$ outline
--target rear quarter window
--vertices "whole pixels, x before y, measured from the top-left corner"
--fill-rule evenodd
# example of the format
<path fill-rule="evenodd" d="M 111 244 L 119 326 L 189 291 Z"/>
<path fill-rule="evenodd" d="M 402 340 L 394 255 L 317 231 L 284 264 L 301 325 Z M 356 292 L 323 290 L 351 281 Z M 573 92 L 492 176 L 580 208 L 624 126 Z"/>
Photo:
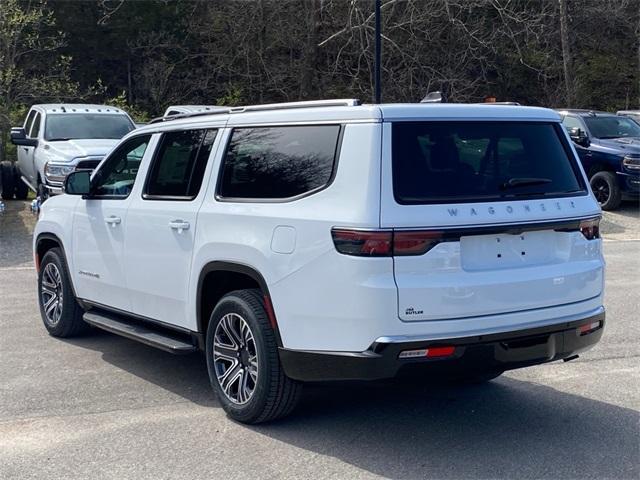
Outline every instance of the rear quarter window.
<path fill-rule="evenodd" d="M 586 191 L 580 172 L 559 124 L 534 122 L 399 122 L 392 125 L 392 164 L 394 196 L 400 204 L 453 203 L 457 202 L 494 201 L 516 198 L 535 198 L 572 195 Z"/>
<path fill-rule="evenodd" d="M 335 166 L 340 129 L 340 125 L 317 125 L 311 126 L 257 127 L 233 129 L 225 155 L 218 190 L 218 197 L 223 199 L 276 200 L 290 199 L 317 191 L 328 185 L 331 180 Z"/>

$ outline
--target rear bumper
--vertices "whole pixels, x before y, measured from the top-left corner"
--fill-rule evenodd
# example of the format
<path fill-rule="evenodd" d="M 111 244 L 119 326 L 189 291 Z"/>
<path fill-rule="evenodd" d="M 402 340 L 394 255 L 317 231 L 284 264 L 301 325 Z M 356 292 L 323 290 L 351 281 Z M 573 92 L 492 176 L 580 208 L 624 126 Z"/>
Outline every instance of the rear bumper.
<path fill-rule="evenodd" d="M 407 374 L 418 374 L 449 375 L 498 371 L 520 368 L 567 358 L 590 348 L 601 339 L 605 322 L 605 314 L 603 309 L 600 313 L 577 320 L 543 327 L 486 335 L 428 341 L 388 342 L 375 342 L 366 352 L 326 352 L 279 349 L 280 359 L 286 374 L 291 378 L 304 381 L 357 380 L 376 380 Z M 425 349 L 444 346 L 455 346 L 454 354 L 446 357 L 426 358 L 398 358 L 402 351 Z M 581 334 L 579 327 L 598 322 L 599 326 L 590 332 Z"/>

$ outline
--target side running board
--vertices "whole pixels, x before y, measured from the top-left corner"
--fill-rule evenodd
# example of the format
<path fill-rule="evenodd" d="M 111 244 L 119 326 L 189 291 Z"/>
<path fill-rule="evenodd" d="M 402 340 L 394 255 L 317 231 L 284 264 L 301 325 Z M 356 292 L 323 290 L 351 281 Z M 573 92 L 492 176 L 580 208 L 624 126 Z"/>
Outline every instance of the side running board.
<path fill-rule="evenodd" d="M 191 343 L 182 339 L 178 338 L 178 334 L 172 334 L 160 329 L 155 329 L 151 326 L 125 318 L 125 317 L 100 311 L 98 312 L 92 310 L 83 315 L 84 321 L 96 327 L 107 331 L 145 344 L 168 352 L 174 354 L 189 354 L 197 351 L 197 347 Z"/>

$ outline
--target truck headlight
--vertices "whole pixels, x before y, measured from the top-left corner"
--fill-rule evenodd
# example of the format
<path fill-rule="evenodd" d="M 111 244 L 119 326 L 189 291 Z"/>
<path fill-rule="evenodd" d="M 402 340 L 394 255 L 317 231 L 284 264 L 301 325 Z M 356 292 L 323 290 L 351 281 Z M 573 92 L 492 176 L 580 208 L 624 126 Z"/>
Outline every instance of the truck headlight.
<path fill-rule="evenodd" d="M 632 171 L 640 171 L 640 157 L 636 157 L 626 156 L 623 159 L 623 165 L 625 169 Z"/>
<path fill-rule="evenodd" d="M 75 166 L 61 165 L 56 165 L 49 162 L 45 164 L 44 172 L 46 179 L 50 182 L 57 182 L 62 183 L 68 174 L 74 171 Z"/>

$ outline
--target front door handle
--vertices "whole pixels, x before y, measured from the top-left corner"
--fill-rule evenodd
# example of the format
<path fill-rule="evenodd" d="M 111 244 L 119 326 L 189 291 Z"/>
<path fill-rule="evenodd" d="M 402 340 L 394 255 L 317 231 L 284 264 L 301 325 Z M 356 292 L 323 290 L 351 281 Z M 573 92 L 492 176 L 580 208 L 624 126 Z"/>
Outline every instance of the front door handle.
<path fill-rule="evenodd" d="M 113 227 L 121 223 L 121 218 L 117 216 L 113 215 L 109 216 L 110 217 L 105 218 L 105 222 Z"/>
<path fill-rule="evenodd" d="M 179 219 L 168 222 L 169 223 L 169 227 L 174 230 L 177 230 L 179 234 L 180 233 L 185 230 L 188 230 L 190 226 L 189 222 Z"/>

